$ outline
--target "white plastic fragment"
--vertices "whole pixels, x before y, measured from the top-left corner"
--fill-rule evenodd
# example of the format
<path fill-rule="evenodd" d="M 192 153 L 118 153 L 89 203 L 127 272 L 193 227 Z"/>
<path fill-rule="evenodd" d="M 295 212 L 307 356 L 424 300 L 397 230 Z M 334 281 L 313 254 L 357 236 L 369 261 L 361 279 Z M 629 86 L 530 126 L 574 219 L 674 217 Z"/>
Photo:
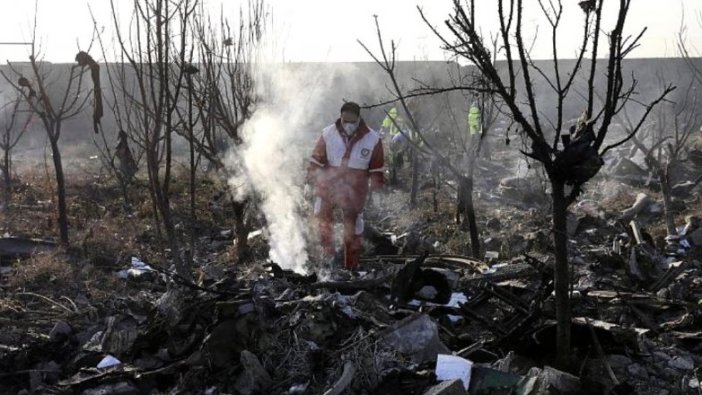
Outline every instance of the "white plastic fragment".
<path fill-rule="evenodd" d="M 117 272 L 117 277 L 121 279 L 126 279 L 130 277 L 135 278 L 139 277 L 145 273 L 154 271 L 154 269 L 137 257 L 131 257 L 131 268 L 121 270 Z"/>
<path fill-rule="evenodd" d="M 453 292 L 449 301 L 447 305 L 445 306 L 452 307 L 460 307 L 460 303 L 461 304 L 469 302 L 467 297 L 464 293 L 460 292 Z"/>
<path fill-rule="evenodd" d="M 98 363 L 97 368 L 103 369 L 113 367 L 118 365 L 121 364 L 121 361 L 111 355 L 107 355 Z"/>
<path fill-rule="evenodd" d="M 439 354 L 437 358 L 435 373 L 438 381 L 455 380 L 460 379 L 463 383 L 466 390 L 469 388 L 473 362 L 463 358 L 451 355 Z"/>
<path fill-rule="evenodd" d="M 499 258 L 499 252 L 495 251 L 486 251 L 485 254 L 485 260 L 492 261 L 490 260 L 495 260 Z"/>

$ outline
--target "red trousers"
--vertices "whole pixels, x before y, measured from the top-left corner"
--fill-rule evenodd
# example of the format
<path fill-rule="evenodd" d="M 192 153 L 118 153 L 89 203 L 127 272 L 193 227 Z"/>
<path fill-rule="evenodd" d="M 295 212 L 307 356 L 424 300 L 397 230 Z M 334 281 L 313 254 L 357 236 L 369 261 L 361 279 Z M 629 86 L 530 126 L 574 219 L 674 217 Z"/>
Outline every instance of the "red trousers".
<path fill-rule="evenodd" d="M 344 231 L 343 235 L 344 255 L 344 265 L 346 269 L 352 270 L 357 268 L 362 250 L 363 216 L 362 211 L 352 208 L 346 208 L 342 207 Z M 334 206 L 333 202 L 329 199 L 325 199 L 318 197 L 315 203 L 315 212 L 317 216 L 319 224 L 320 241 L 325 254 L 333 256 L 336 251 L 334 245 L 333 224 L 334 220 L 333 216 Z"/>

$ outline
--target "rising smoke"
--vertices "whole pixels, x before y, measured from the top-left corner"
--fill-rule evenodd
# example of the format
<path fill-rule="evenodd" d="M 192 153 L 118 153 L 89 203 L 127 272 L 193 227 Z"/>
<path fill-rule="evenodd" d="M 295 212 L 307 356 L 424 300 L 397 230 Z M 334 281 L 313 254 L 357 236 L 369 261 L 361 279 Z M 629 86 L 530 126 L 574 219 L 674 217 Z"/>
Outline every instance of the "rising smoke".
<path fill-rule="evenodd" d="M 230 154 L 229 166 L 237 175 L 229 181 L 238 199 L 253 194 L 261 200 L 261 209 L 266 218 L 270 247 L 269 258 L 283 268 L 302 273 L 307 272 L 308 254 L 307 250 L 309 211 L 302 209 L 304 179 L 307 162 L 315 141 L 322 129 L 336 114 L 320 114 L 320 109 L 325 107 L 323 101 L 328 100 L 328 91 L 333 85 L 334 73 L 321 73 L 312 66 L 301 67 L 293 64 L 268 63 L 256 65 L 256 78 L 259 96 L 262 101 L 249 121 L 245 124 L 243 136 L 245 143 Z"/>
<path fill-rule="evenodd" d="M 254 193 L 262 200 L 261 208 L 266 217 L 270 242 L 270 259 L 282 267 L 304 273 L 307 260 L 305 223 L 298 210 L 301 201 L 303 177 L 300 168 L 301 151 L 295 140 L 295 135 L 290 133 L 288 114 L 284 111 L 275 111 L 270 105 L 257 110 L 254 116 L 245 126 L 243 136 L 246 142 L 238 151 L 233 153 L 241 169 L 240 176 L 229 181 L 238 193 L 238 199 Z"/>

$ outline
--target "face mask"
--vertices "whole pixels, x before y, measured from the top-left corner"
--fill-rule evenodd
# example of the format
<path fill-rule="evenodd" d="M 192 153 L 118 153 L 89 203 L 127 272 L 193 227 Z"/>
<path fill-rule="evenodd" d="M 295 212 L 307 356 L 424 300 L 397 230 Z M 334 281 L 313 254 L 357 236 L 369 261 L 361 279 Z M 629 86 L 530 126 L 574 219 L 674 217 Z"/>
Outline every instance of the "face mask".
<path fill-rule="evenodd" d="M 359 123 L 343 123 L 343 127 L 347 134 L 350 135 L 354 134 L 359 125 Z"/>

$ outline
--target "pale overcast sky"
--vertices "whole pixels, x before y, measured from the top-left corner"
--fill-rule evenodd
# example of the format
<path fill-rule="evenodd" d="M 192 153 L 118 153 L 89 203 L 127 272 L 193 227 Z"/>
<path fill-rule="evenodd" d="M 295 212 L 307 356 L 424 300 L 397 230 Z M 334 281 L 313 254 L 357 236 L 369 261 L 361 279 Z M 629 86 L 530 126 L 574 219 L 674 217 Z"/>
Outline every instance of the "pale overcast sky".
<path fill-rule="evenodd" d="M 353 1 L 327 0 L 267 0 L 274 19 L 271 30 L 275 39 L 275 55 L 279 60 L 324 62 L 345 61 L 370 61 L 355 39 L 360 39 L 373 48 L 378 48 L 372 14 L 378 14 L 385 39 L 395 39 L 399 44 L 399 57 L 403 60 L 444 60 L 447 56 L 439 49 L 439 42 L 419 17 L 415 5 L 421 5 L 433 24 L 441 26 L 451 10 L 452 0 L 357 0 Z M 90 41 L 92 24 L 88 10 L 89 3 L 100 24 L 111 30 L 109 0 L 39 0 L 38 34 L 46 60 L 54 62 L 72 62 L 79 42 L 83 48 Z M 699 20 L 702 3 L 698 0 L 633 0 L 626 31 L 633 34 L 645 26 L 649 27 L 641 45 L 631 57 L 651 57 L 676 56 L 675 36 L 680 26 L 683 7 L 685 9 L 690 42 L 702 48 L 702 31 Z M 26 41 L 31 37 L 34 0 L 0 0 L 0 42 Z M 582 13 L 577 6 L 578 0 L 562 0 L 566 5 L 562 30 L 559 34 L 560 57 L 572 57 L 578 45 L 570 40 L 579 40 Z M 540 27 L 533 53 L 535 57 L 549 57 L 550 32 L 541 16 L 537 0 L 525 0 L 525 8 L 528 13 L 527 25 L 533 38 L 535 25 Z M 493 1 L 479 0 L 480 7 L 477 16 L 485 33 L 493 30 L 497 21 Z M 0 50 L 0 62 L 27 60 L 27 51 L 24 47 L 1 45 Z M 126 22 L 133 0 L 115 0 Z M 225 2 L 225 10 L 235 17 L 239 1 L 230 0 Z M 212 11 L 219 12 L 222 0 L 205 0 Z M 608 1 L 613 7 L 619 1 Z"/>

